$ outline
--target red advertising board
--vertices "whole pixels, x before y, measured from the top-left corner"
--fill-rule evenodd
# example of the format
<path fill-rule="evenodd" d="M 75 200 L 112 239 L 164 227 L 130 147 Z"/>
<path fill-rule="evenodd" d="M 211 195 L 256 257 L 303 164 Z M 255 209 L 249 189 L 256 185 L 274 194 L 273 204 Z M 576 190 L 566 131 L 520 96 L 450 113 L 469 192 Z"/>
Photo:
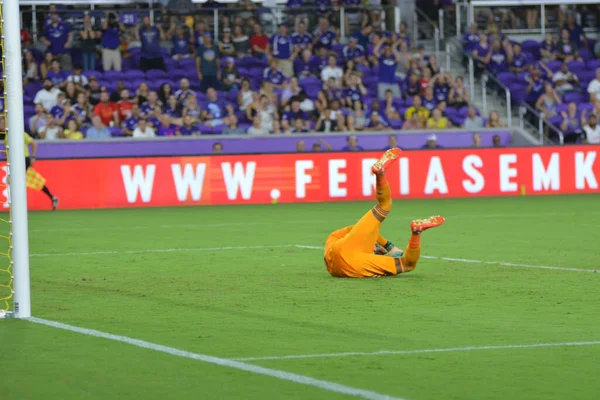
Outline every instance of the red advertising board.
<path fill-rule="evenodd" d="M 47 180 L 47 185 L 61 200 L 61 209 L 190 205 L 253 204 L 269 203 L 275 198 L 280 202 L 323 202 L 372 199 L 374 179 L 369 169 L 381 154 L 377 152 L 355 153 L 316 153 L 215 156 L 54 160 L 38 161 L 34 166 Z M 569 147 L 544 147 L 426 151 L 406 151 L 388 174 L 394 198 L 426 198 L 519 195 L 523 190 L 532 195 L 566 193 L 587 193 L 599 191 L 600 165 L 597 155 L 600 146 L 573 146 Z M 49 202 L 43 193 L 28 190 L 29 209 L 49 209 Z"/>

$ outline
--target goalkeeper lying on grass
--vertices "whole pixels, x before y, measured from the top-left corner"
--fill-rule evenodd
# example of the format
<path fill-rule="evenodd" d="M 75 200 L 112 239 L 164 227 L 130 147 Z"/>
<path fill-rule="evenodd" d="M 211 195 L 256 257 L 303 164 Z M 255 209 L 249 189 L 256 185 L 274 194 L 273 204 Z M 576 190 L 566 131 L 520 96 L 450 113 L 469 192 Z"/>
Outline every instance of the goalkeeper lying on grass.
<path fill-rule="evenodd" d="M 335 231 L 326 239 L 324 256 L 326 267 L 331 275 L 337 277 L 368 277 L 394 275 L 411 271 L 415 268 L 420 255 L 420 235 L 424 230 L 442 225 L 445 221 L 444 217 L 436 216 L 421 220 L 413 220 L 410 226 L 412 233 L 408 244 L 404 252 L 379 234 L 381 224 L 391 210 L 392 202 L 389 184 L 385 175 L 386 170 L 395 162 L 401 152 L 397 147 L 387 151 L 372 169 L 376 176 L 376 196 L 378 204 L 369 211 L 353 226 L 349 226 Z"/>

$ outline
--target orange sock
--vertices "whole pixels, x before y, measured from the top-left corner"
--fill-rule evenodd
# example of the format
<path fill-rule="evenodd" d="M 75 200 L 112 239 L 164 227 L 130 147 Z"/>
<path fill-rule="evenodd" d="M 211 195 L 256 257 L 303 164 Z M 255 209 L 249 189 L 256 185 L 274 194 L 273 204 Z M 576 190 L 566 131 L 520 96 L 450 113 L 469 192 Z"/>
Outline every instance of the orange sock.
<path fill-rule="evenodd" d="M 420 243 L 420 234 L 412 234 L 403 256 L 403 268 L 403 272 L 408 272 L 414 270 L 420 257 L 420 252 L 421 248 Z"/>
<path fill-rule="evenodd" d="M 392 203 L 390 186 L 385 174 L 376 174 L 376 196 L 379 206 L 385 211 L 390 211 L 392 207 Z"/>

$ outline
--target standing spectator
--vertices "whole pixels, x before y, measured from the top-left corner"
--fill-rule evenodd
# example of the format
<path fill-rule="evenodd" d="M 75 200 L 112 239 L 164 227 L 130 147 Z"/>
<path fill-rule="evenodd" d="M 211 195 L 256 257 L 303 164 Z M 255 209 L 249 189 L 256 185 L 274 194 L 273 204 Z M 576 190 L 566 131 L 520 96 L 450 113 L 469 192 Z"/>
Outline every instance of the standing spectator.
<path fill-rule="evenodd" d="M 239 88 L 241 81 L 241 77 L 235 65 L 234 57 L 225 57 L 225 66 L 222 73 L 223 78 L 221 87 L 222 91 L 227 92 L 240 89 Z"/>
<path fill-rule="evenodd" d="M 526 56 L 522 54 L 522 48 L 520 43 L 514 43 L 512 52 L 508 52 L 509 70 L 516 74 L 526 71 L 528 62 Z"/>
<path fill-rule="evenodd" d="M 171 40 L 173 45 L 172 54 L 172 58 L 177 61 L 191 56 L 190 45 L 190 38 L 184 27 L 180 25 L 176 29 L 176 33 L 172 36 Z"/>
<path fill-rule="evenodd" d="M 292 36 L 292 40 L 293 44 L 297 49 L 297 54 L 306 49 L 312 50 L 313 36 L 306 32 L 306 24 L 303 20 L 298 23 L 298 28 L 296 32 Z"/>
<path fill-rule="evenodd" d="M 596 102 L 600 102 L 600 68 L 597 68 L 595 72 L 595 79 L 590 82 L 587 88 L 587 92 L 589 93 L 590 99 L 590 103 L 595 104 Z"/>
<path fill-rule="evenodd" d="M 355 36 L 351 36 L 348 41 L 348 43 L 343 49 L 343 55 L 346 60 L 352 60 L 357 63 L 364 64 L 366 63 L 365 52 L 364 48 L 358 44 L 358 40 Z"/>
<path fill-rule="evenodd" d="M 484 122 L 482 118 L 476 114 L 476 110 L 473 106 L 467 108 L 467 117 L 463 124 L 463 129 L 474 130 L 478 130 L 484 128 Z"/>
<path fill-rule="evenodd" d="M 292 38 L 288 33 L 288 29 L 286 24 L 282 23 L 279 26 L 279 32 L 271 37 L 269 44 L 269 51 L 272 57 L 277 60 L 277 65 L 285 77 L 290 78 L 293 74 L 293 61 L 297 53 L 294 49 Z"/>
<path fill-rule="evenodd" d="M 480 38 L 478 29 L 477 24 L 474 23 L 469 26 L 469 31 L 463 35 L 462 42 L 463 48 L 467 53 L 471 53 L 475 48 L 480 41 Z"/>
<path fill-rule="evenodd" d="M 58 14 L 52 13 L 50 17 L 52 22 L 44 28 L 42 41 L 47 46 L 49 51 L 59 60 L 64 70 L 71 70 L 71 60 L 70 49 L 72 44 L 73 36 L 70 28 L 66 23 L 59 21 Z"/>
<path fill-rule="evenodd" d="M 564 143 L 576 143 L 583 135 L 583 127 L 586 123 L 585 113 L 579 114 L 577 110 L 577 104 L 574 102 L 569 102 L 567 111 L 561 112 L 562 121 L 560 126 L 561 130 L 565 135 L 564 139 Z"/>
<path fill-rule="evenodd" d="M 259 58 L 266 58 L 268 53 L 269 37 L 262 32 L 262 27 L 259 23 L 254 26 L 254 34 L 251 36 L 250 41 L 251 48 L 255 56 Z"/>
<path fill-rule="evenodd" d="M 102 51 L 102 60 L 104 72 L 113 69 L 120 72 L 122 68 L 122 57 L 120 49 L 120 35 L 121 29 L 124 29 L 114 13 L 109 13 L 108 18 L 103 21 L 102 31 L 102 39 L 101 43 Z"/>
<path fill-rule="evenodd" d="M 232 38 L 234 48 L 236 52 L 236 57 L 241 58 L 248 56 L 251 52 L 250 38 L 244 33 L 240 25 L 235 25 L 233 29 L 233 40 Z"/>
<path fill-rule="evenodd" d="M 584 138 L 586 143 L 593 144 L 600 144 L 600 125 L 597 124 L 597 116 L 592 113 L 588 119 L 588 123 L 583 128 L 585 136 Z"/>
<path fill-rule="evenodd" d="M 567 29 L 561 29 L 561 38 L 557 45 L 558 52 L 557 55 L 557 59 L 565 62 L 569 62 L 579 58 L 579 48 L 576 43 L 571 40 L 569 32 Z"/>
<path fill-rule="evenodd" d="M 231 32 L 231 28 L 224 28 L 222 32 L 222 36 L 219 41 L 218 44 L 219 51 L 222 57 L 234 57 L 236 52 L 234 46 L 232 39 Z"/>
<path fill-rule="evenodd" d="M 34 100 L 34 104 L 41 104 L 45 110 L 49 110 L 57 104 L 57 98 L 60 91 L 58 88 L 53 87 L 52 81 L 49 79 L 45 79 L 43 85 L 42 89 L 36 93 Z"/>
<path fill-rule="evenodd" d="M 143 19 L 142 25 L 137 32 L 138 40 L 141 40 L 141 50 L 140 69 L 145 72 L 151 69 L 158 69 L 165 70 L 164 60 L 162 54 L 162 50 L 160 46 L 160 41 L 164 36 L 161 26 L 156 27 L 151 25 L 149 16 L 144 16 Z"/>
<path fill-rule="evenodd" d="M 567 17 L 565 25 L 562 27 L 569 32 L 570 40 L 579 48 L 588 49 L 588 39 L 584 31 L 580 25 L 576 22 L 574 13 L 569 13 Z"/>
<path fill-rule="evenodd" d="M 211 35 L 204 35 L 204 44 L 199 46 L 197 50 L 196 61 L 196 67 L 198 79 L 201 80 L 201 90 L 204 94 L 210 88 L 218 88 L 221 77 L 220 55 L 217 47 L 213 42 Z"/>
<path fill-rule="evenodd" d="M 272 86 L 272 88 L 277 89 L 281 89 L 286 79 L 283 73 L 278 69 L 279 63 L 276 59 L 271 59 L 268 67 L 264 69 L 263 76 L 263 82 L 265 82 Z"/>
<path fill-rule="evenodd" d="M 540 69 L 531 65 L 530 68 L 530 73 L 528 77 L 527 75 L 526 81 L 528 85 L 526 89 L 527 96 L 526 97 L 526 101 L 533 109 L 537 101 L 544 91 L 544 80 L 541 76 Z"/>
<path fill-rule="evenodd" d="M 23 61 L 22 70 L 24 75 L 24 79 L 23 86 L 27 85 L 30 81 L 37 81 L 39 78 L 38 65 L 35 59 L 31 50 L 25 49 L 23 52 Z"/>
<path fill-rule="evenodd" d="M 100 116 L 103 124 L 111 126 L 113 125 L 118 126 L 119 122 L 118 110 L 115 104 L 110 101 L 108 92 L 104 91 L 100 93 L 100 102 L 94 108 L 94 114 Z"/>
<path fill-rule="evenodd" d="M 97 115 L 92 116 L 92 126 L 87 130 L 86 134 L 86 138 L 90 140 L 107 139 L 111 139 L 111 134 L 109 129 L 102 123 L 102 119 Z"/>
<path fill-rule="evenodd" d="M 329 21 L 327 17 L 320 17 L 317 29 L 314 32 L 314 45 L 317 46 L 318 45 L 326 48 L 330 50 L 337 39 L 337 33 L 331 29 Z"/>
<path fill-rule="evenodd" d="M 379 62 L 379 81 L 377 89 L 379 99 L 385 99 L 385 93 L 388 89 L 392 91 L 393 97 L 397 98 L 401 97 L 399 86 L 395 81 L 395 73 L 397 64 L 401 61 L 400 56 L 396 47 L 398 43 L 391 47 L 387 38 L 382 38 L 377 44 L 374 50 L 374 54 Z M 383 52 L 380 49 L 384 45 Z"/>
<path fill-rule="evenodd" d="M 96 66 L 96 46 L 99 33 L 94 30 L 89 13 L 85 12 L 83 23 L 83 28 L 80 32 L 81 39 L 80 44 L 83 68 L 85 70 L 95 70 Z"/>
<path fill-rule="evenodd" d="M 138 126 L 134 129 L 132 137 L 137 138 L 150 138 L 155 137 L 155 132 L 153 128 L 149 126 L 148 127 L 147 121 L 145 117 L 141 117 L 138 123 Z"/>
<path fill-rule="evenodd" d="M 480 40 L 478 44 L 473 48 L 472 53 L 473 60 L 475 61 L 475 75 L 478 79 L 486 69 L 490 61 L 492 54 L 491 48 L 490 48 L 487 35 L 484 33 L 480 33 Z"/>

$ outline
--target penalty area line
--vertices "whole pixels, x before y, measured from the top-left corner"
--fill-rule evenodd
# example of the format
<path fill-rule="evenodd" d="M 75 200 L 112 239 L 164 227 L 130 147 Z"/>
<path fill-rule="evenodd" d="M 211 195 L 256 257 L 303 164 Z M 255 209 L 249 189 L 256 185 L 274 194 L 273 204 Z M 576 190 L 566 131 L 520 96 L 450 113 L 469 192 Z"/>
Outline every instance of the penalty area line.
<path fill-rule="evenodd" d="M 458 262 L 491 265 L 495 265 L 513 267 L 517 267 L 537 269 L 555 270 L 577 272 L 596 273 L 600 273 L 600 270 L 593 269 L 573 268 L 552 266 L 536 265 L 498 261 L 489 261 L 469 259 L 455 258 L 448 257 L 428 256 L 421 255 L 420 257 L 426 259 L 432 259 Z M 322 250 L 323 246 L 294 245 L 294 247 L 306 249 L 315 249 Z"/>
<path fill-rule="evenodd" d="M 335 353 L 313 354 L 298 355 L 276 356 L 254 357 L 232 358 L 232 360 L 241 361 L 283 360 L 294 359 L 329 358 L 339 357 L 362 356 L 393 355 L 409 355 L 416 354 L 439 353 L 461 352 L 491 350 L 518 349 L 546 348 L 555 347 L 595 346 L 600 345 L 600 341 L 586 341 L 582 342 L 545 343 L 533 344 L 507 345 L 475 346 L 448 348 L 421 349 L 409 350 L 384 350 L 369 352 L 349 352 Z"/>
<path fill-rule="evenodd" d="M 96 330 L 79 327 L 35 317 L 30 317 L 27 320 L 33 323 L 76 333 L 114 341 L 183 358 L 190 359 L 207 363 L 267 376 L 282 380 L 313 387 L 332 392 L 373 400 L 406 400 L 401 398 L 391 396 L 323 380 L 313 378 L 302 375 L 274 369 L 262 367 L 234 360 L 226 359 L 187 351 L 157 344 L 138 339 L 108 333 Z"/>

